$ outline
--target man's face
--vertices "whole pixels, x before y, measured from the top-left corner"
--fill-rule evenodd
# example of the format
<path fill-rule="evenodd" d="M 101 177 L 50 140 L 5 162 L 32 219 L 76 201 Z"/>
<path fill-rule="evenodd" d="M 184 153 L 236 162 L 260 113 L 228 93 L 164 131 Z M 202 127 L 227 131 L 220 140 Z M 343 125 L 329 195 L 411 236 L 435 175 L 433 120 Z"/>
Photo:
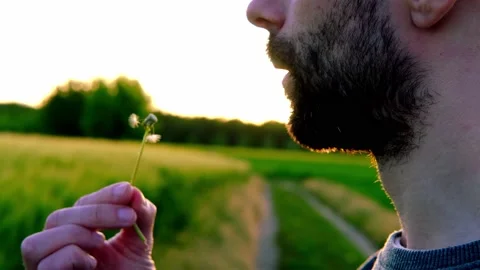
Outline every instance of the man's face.
<path fill-rule="evenodd" d="M 289 71 L 284 81 L 285 92 L 291 103 L 292 113 L 287 127 L 292 137 L 300 144 L 312 150 L 370 151 L 378 158 L 398 158 L 408 153 L 415 145 L 414 141 L 421 122 L 420 113 L 426 109 L 432 98 L 424 86 L 423 71 L 398 38 L 389 16 L 387 0 L 253 0 L 249 7 L 248 16 L 251 22 L 270 31 L 270 37 L 267 50 L 274 65 Z"/>

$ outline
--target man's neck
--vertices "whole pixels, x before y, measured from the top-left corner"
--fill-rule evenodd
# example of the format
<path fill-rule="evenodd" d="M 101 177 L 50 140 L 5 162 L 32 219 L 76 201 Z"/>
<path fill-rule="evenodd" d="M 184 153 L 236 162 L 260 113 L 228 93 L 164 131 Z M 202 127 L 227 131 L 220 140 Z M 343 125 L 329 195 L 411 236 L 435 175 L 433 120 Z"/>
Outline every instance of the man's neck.
<path fill-rule="evenodd" d="M 465 110 L 462 116 L 451 120 L 453 114 L 459 116 L 457 104 L 450 106 L 441 106 L 441 101 L 435 109 L 436 113 L 431 113 L 430 125 L 418 149 L 413 152 L 405 162 L 396 164 L 378 164 L 379 174 L 385 189 L 393 201 L 398 212 L 403 228 L 402 244 L 411 249 L 435 249 L 464 244 L 473 241 L 480 240 L 480 126 L 478 122 L 479 117 Z"/>
<path fill-rule="evenodd" d="M 378 162 L 379 174 L 385 189 L 395 204 L 403 229 L 402 242 L 408 249 L 435 249 L 464 244 L 473 241 L 480 240 L 480 111 L 478 105 L 480 98 L 480 77 L 478 73 L 480 69 L 480 38 L 478 27 L 463 30 L 475 39 L 465 43 L 473 45 L 466 48 L 459 42 L 445 45 L 445 50 L 435 51 L 429 49 L 427 59 L 431 67 L 427 84 L 429 88 L 435 90 L 434 104 L 428 110 L 425 128 L 417 147 L 403 162 L 393 164 Z M 478 18 L 472 15 L 471 20 Z M 441 40 L 446 40 L 443 36 Z"/>

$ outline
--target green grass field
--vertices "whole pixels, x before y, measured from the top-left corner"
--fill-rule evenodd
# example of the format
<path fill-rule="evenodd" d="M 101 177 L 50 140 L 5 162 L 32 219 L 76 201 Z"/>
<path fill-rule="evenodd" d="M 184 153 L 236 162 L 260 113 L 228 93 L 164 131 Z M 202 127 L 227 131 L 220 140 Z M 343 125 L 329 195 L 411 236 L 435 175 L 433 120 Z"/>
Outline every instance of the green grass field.
<path fill-rule="evenodd" d="M 363 155 L 349 155 L 338 153 L 323 154 L 304 151 L 288 150 L 281 151 L 277 150 L 217 147 L 212 147 L 211 150 L 249 162 L 253 170 L 258 172 L 274 183 L 278 180 L 287 180 L 294 181 L 310 190 L 318 199 L 330 207 L 348 222 L 355 226 L 380 248 L 384 243 L 390 233 L 401 228 L 393 205 L 378 180 L 377 172 L 369 156 Z M 293 265 L 299 266 L 304 261 L 310 261 L 309 269 L 326 269 L 321 261 L 315 260 L 315 255 L 325 252 L 317 242 L 319 237 L 329 241 L 336 242 L 334 234 L 327 233 L 330 229 L 324 229 L 327 225 L 317 220 L 317 228 L 311 228 L 311 224 L 318 219 L 313 211 L 307 210 L 303 211 L 302 221 L 299 221 L 293 209 L 289 209 L 289 205 L 294 203 L 308 207 L 300 202 L 296 202 L 294 197 L 290 196 L 288 205 L 279 199 L 277 203 L 278 215 L 282 218 L 283 226 L 292 226 L 312 234 L 312 238 L 299 236 L 289 241 L 280 241 L 280 248 L 284 254 L 294 253 L 298 255 L 281 261 L 282 269 L 298 269 L 289 267 Z M 309 246 L 309 252 L 304 250 L 304 246 Z M 284 234 L 292 230 L 284 228 Z M 351 267 L 334 269 L 354 269 Z M 287 200 L 288 194 L 283 194 L 287 196 L 283 199 Z M 323 231 L 321 234 L 317 229 Z"/>
<path fill-rule="evenodd" d="M 371 226 L 365 220 L 377 220 L 378 213 L 392 213 L 393 206 L 377 181 L 377 175 L 369 157 L 360 155 L 322 154 L 291 150 L 274 150 L 208 146 L 185 146 L 160 143 L 156 145 L 147 145 L 135 183 L 157 207 L 158 211 L 155 227 L 156 244 L 154 254 L 159 269 L 254 269 L 254 262 L 259 234 L 258 227 L 263 215 L 263 181 L 253 176 L 257 173 L 274 184 L 279 180 L 290 180 L 303 183 L 310 178 L 326 178 L 326 183 L 316 195 L 320 200 L 328 200 L 333 208 L 359 226 Z M 63 207 L 71 206 L 80 196 L 115 182 L 129 181 L 139 149 L 139 142 L 123 142 L 0 133 L 0 182 L 3 194 L 0 198 L 0 212 L 2 219 L 0 226 L 0 263 L 1 269 L 21 269 L 20 244 L 24 237 L 42 229 L 45 219 L 51 211 Z M 351 269 L 356 267 L 365 259 L 346 241 L 341 240 L 338 232 L 297 197 L 274 187 L 275 208 L 281 224 L 278 240 L 282 256 L 280 262 L 280 269 Z M 366 200 L 373 202 L 368 213 L 363 211 L 361 217 L 363 223 L 355 221 L 359 214 L 351 206 Z M 342 190 L 337 197 L 325 197 L 325 188 L 329 191 Z M 342 205 L 341 200 L 348 196 L 354 194 L 350 202 Z M 12 247 L 19 248 L 12 255 Z"/>
<path fill-rule="evenodd" d="M 201 149 L 206 149 L 249 162 L 253 170 L 261 174 L 265 177 L 273 181 L 277 179 L 282 180 L 302 181 L 309 178 L 322 178 L 332 182 L 346 186 L 370 198 L 385 208 L 390 210 L 394 210 L 391 200 L 388 198 L 378 180 L 377 172 L 369 156 L 363 155 L 350 155 L 338 153 L 332 153 L 328 154 L 294 150 L 280 150 L 254 149 L 235 147 L 198 147 Z"/>
<path fill-rule="evenodd" d="M 232 265 L 234 269 L 253 269 L 258 223 L 262 216 L 261 186 L 258 181 L 250 180 L 249 164 L 213 153 L 209 153 L 177 146 L 159 145 L 147 145 L 135 183 L 158 208 L 157 219 L 155 223 L 155 257 L 158 268 L 179 269 L 225 269 L 225 265 Z M 0 138 L 0 182 L 3 191 L 0 200 L 0 235 L 2 239 L 0 247 L 0 269 L 21 269 L 20 243 L 27 236 L 42 229 L 47 215 L 56 209 L 71 206 L 79 197 L 115 182 L 128 181 L 132 172 L 139 148 L 140 143 L 34 136 L 28 136 L 2 133 Z M 248 204 L 239 205 L 238 201 L 250 200 Z M 254 214 L 238 215 L 239 211 Z"/>
<path fill-rule="evenodd" d="M 348 222 L 354 226 L 376 244 L 377 248 L 381 248 L 384 244 L 389 234 L 401 228 L 397 214 L 393 211 L 384 208 L 370 198 L 356 192 L 351 189 L 340 184 L 332 183 L 332 181 L 327 181 L 323 179 L 311 179 L 304 182 L 304 187 L 321 202 L 333 209 Z"/>
<path fill-rule="evenodd" d="M 356 269 L 365 259 L 363 255 L 335 228 L 322 217 L 316 214 L 314 210 L 302 199 L 297 195 L 283 189 L 278 186 L 274 185 L 272 190 L 273 192 L 273 198 L 280 225 L 277 239 L 281 249 L 279 270 L 290 269 L 314 270 L 321 269 Z"/>

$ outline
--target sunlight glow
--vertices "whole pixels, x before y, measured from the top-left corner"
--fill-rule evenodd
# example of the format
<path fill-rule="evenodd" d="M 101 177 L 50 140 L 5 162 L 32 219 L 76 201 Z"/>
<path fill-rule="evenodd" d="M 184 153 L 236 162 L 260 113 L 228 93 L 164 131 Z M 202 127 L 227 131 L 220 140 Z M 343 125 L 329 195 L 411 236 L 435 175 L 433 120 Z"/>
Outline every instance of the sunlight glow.
<path fill-rule="evenodd" d="M 251 25 L 247 20 L 245 12 L 250 0 L 225 1 L 221 0 L 199 1 L 195 0 L 181 1 L 146 1 L 92 0 L 74 1 L 54 0 L 36 1 L 36 0 L 0 1 L 0 65 L 1 83 L 0 102 L 14 101 L 36 106 L 47 96 L 54 87 L 70 79 L 87 80 L 97 77 L 111 79 L 121 74 L 139 80 L 146 92 L 151 96 L 155 106 L 162 110 L 186 116 L 237 118 L 248 122 L 259 123 L 270 120 L 285 122 L 290 112 L 289 103 L 285 97 L 281 82 L 284 72 L 273 68 L 265 52 L 268 33 Z"/>

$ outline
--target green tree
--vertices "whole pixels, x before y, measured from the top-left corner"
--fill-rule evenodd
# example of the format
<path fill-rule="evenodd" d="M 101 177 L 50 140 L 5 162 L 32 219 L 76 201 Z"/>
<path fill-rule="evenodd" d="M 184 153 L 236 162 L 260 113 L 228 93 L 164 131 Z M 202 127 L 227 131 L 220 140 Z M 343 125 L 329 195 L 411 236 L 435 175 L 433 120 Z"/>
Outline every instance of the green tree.
<path fill-rule="evenodd" d="M 90 89 L 83 113 L 81 122 L 82 129 L 85 135 L 91 137 L 99 137 L 112 139 L 131 138 L 141 136 L 141 130 L 137 129 L 132 129 L 128 124 L 128 118 L 133 112 L 141 117 L 145 117 L 150 111 L 150 99 L 144 92 L 139 82 L 122 76 L 109 83 L 101 79 L 97 79 L 90 83 Z"/>
<path fill-rule="evenodd" d="M 0 104 L 0 131 L 17 132 L 23 132 L 27 133 L 34 132 L 42 132 L 43 130 L 40 124 L 38 111 L 34 108 L 21 104 L 13 103 L 6 104 Z"/>
<path fill-rule="evenodd" d="M 93 82 L 88 96 L 86 100 L 84 111 L 81 124 L 82 124 L 82 129 L 85 135 L 89 137 L 93 137 L 114 138 L 115 137 L 113 126 L 111 120 L 114 116 L 114 100 L 111 91 L 105 81 L 98 79 Z"/>
<path fill-rule="evenodd" d="M 132 80 L 122 76 L 113 81 L 111 88 L 113 97 L 113 113 L 110 120 L 112 124 L 112 129 L 114 130 L 115 138 L 130 138 L 138 136 L 138 130 L 130 128 L 127 121 L 130 114 L 134 113 L 144 118 L 151 110 L 151 99 L 145 93 L 139 82 L 135 80 Z"/>
<path fill-rule="evenodd" d="M 82 136 L 83 134 L 80 122 L 82 117 L 86 97 L 85 86 L 83 83 L 75 81 L 69 81 L 64 85 L 57 87 L 49 97 L 44 102 L 40 114 L 41 121 L 47 133 L 59 135 L 74 136 Z"/>

